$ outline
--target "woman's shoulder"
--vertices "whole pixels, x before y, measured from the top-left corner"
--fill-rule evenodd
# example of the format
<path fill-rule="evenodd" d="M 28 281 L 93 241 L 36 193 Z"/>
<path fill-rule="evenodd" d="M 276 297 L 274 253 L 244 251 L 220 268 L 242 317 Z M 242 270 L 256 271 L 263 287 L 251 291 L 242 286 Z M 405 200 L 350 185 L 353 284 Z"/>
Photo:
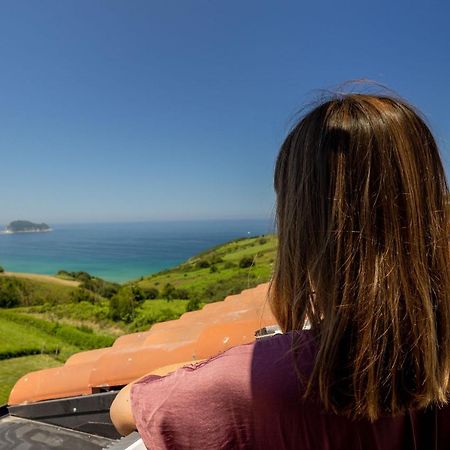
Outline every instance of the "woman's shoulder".
<path fill-rule="evenodd" d="M 213 442 L 223 442 L 220 448 L 241 447 L 251 439 L 250 431 L 254 422 L 255 404 L 278 397 L 281 387 L 283 396 L 291 396 L 295 380 L 295 372 L 292 362 L 292 345 L 298 346 L 303 354 L 307 355 L 312 343 L 310 334 L 306 332 L 283 334 L 261 339 L 253 343 L 237 346 L 198 364 L 187 365 L 167 376 L 159 378 L 151 377 L 144 378 L 134 384 L 131 393 L 131 404 L 137 427 L 143 437 L 145 442 L 158 448 L 168 436 L 183 447 L 192 448 L 201 448 Z M 210 431 L 202 434 L 200 429 Z"/>
<path fill-rule="evenodd" d="M 229 349 L 202 362 L 188 365 L 165 377 L 157 378 L 150 376 L 135 383 L 134 390 L 158 396 L 167 391 L 176 392 L 178 396 L 183 395 L 188 399 L 192 400 L 191 395 L 196 397 L 200 394 L 205 394 L 210 397 L 216 395 L 221 396 L 226 389 L 229 395 L 235 394 L 242 399 L 250 398 L 250 393 L 254 389 L 250 386 L 259 379 L 264 382 L 269 377 L 274 378 L 296 376 L 296 368 L 302 371 L 308 371 L 313 361 L 315 353 L 314 337 L 310 331 L 302 331 L 275 335 L 270 337 L 259 339 L 253 343 L 236 346 Z M 294 357 L 298 363 L 294 365 Z"/>

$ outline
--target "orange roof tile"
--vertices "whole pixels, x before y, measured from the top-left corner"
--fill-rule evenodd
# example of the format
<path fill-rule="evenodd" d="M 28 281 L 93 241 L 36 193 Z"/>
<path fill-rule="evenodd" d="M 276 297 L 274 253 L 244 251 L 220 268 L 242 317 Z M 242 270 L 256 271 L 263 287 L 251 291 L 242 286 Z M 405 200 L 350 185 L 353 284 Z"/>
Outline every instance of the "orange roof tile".
<path fill-rule="evenodd" d="M 18 380 L 9 397 L 9 405 L 92 393 L 94 388 L 124 385 L 143 375 L 161 367 L 208 358 L 233 346 L 254 341 L 256 329 L 276 323 L 266 302 L 268 284 L 264 284 L 252 289 L 245 290 L 240 294 L 227 297 L 224 301 L 205 305 L 202 310 L 184 313 L 179 319 L 156 324 L 148 331 L 121 336 L 115 342 L 112 347 L 77 353 L 69 358 L 63 367 L 42 370 L 30 373 Z"/>
<path fill-rule="evenodd" d="M 114 348 L 118 348 L 135 345 L 139 345 L 148 336 L 150 332 L 148 331 L 146 332 L 142 332 L 125 335 L 121 336 L 114 341 L 113 346 Z"/>

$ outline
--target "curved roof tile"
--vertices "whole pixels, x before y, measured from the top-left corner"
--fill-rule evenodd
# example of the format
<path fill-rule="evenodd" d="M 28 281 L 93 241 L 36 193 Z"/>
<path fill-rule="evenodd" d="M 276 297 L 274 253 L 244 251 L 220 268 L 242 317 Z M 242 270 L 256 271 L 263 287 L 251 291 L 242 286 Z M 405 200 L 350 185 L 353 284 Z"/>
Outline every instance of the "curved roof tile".
<path fill-rule="evenodd" d="M 10 394 L 9 405 L 92 393 L 94 388 L 98 388 L 124 385 L 139 377 L 164 366 L 172 366 L 208 358 L 233 346 L 254 341 L 256 329 L 276 323 L 266 302 L 267 283 L 228 297 L 223 301 L 205 305 L 202 310 L 184 313 L 179 319 L 155 324 L 149 331 L 125 335 L 118 338 L 112 347 L 77 353 L 69 358 L 64 366 L 32 372 L 19 379 Z"/>

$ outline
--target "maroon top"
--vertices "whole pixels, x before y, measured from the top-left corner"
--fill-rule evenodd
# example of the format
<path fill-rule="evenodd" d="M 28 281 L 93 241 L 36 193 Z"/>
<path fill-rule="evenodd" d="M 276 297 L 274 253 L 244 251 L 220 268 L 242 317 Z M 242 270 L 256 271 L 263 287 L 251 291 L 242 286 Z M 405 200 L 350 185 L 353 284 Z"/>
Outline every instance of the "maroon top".
<path fill-rule="evenodd" d="M 371 450 L 417 450 L 450 449 L 450 407 L 412 412 L 396 418 L 382 418 L 374 423 L 364 420 L 353 421 L 344 417 L 322 412 L 320 403 L 301 399 L 302 388 L 294 368 L 291 349 L 293 334 L 289 333 L 260 340 L 255 343 L 233 348 L 201 364 L 180 369 L 165 377 L 149 376 L 136 383 L 131 390 L 131 405 L 137 427 L 148 449 L 259 449 L 346 450 L 352 449 Z M 314 340 L 310 331 L 299 332 L 300 344 L 299 369 L 307 375 L 311 369 L 315 353 Z"/>

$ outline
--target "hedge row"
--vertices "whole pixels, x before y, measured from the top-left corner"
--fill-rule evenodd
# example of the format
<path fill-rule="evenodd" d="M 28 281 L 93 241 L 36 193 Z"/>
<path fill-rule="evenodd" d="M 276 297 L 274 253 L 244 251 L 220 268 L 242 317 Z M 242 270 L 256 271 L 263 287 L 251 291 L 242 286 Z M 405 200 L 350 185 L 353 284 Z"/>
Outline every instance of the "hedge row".
<path fill-rule="evenodd" d="M 115 339 L 114 337 L 84 332 L 72 326 L 61 324 L 58 322 L 51 322 L 26 315 L 3 310 L 1 315 L 6 319 L 16 323 L 26 325 L 42 331 L 50 335 L 57 337 L 68 344 L 74 345 L 82 350 L 87 350 L 91 349 L 111 346 Z"/>
<path fill-rule="evenodd" d="M 17 357 L 33 355 L 42 354 L 59 354 L 59 348 L 54 346 L 50 347 L 38 348 L 37 347 L 31 348 L 23 348 L 19 350 L 4 350 L 0 351 L 0 360 L 3 360 Z"/>

